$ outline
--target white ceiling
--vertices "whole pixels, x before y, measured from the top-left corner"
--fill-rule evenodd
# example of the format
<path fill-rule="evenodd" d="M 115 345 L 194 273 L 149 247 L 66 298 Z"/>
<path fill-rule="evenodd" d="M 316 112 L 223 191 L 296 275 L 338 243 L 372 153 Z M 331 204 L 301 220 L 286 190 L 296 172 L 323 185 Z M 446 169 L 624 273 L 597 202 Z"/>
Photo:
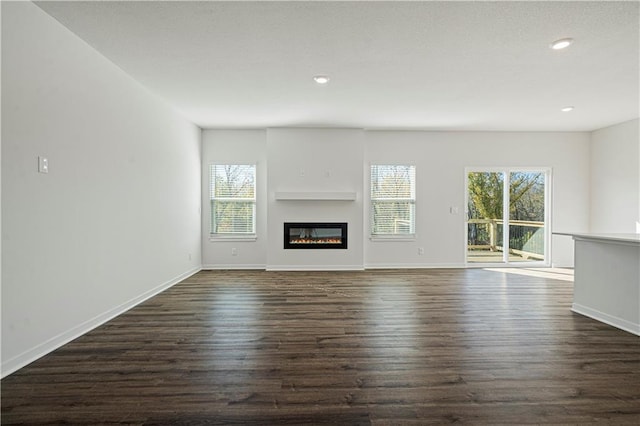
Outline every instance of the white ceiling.
<path fill-rule="evenodd" d="M 182 2 L 71 2 L 40 2 L 36 4 L 192 121 L 203 128 L 350 127 L 373 129 L 573 131 L 588 131 L 639 117 L 639 2 L 626 2 Z M 551 51 L 549 43 L 563 37 L 574 37 L 575 43 L 564 51 Z M 332 79 L 327 86 L 318 86 L 311 77 L 323 73 Z M 571 113 L 560 112 L 561 106 L 576 106 Z"/>

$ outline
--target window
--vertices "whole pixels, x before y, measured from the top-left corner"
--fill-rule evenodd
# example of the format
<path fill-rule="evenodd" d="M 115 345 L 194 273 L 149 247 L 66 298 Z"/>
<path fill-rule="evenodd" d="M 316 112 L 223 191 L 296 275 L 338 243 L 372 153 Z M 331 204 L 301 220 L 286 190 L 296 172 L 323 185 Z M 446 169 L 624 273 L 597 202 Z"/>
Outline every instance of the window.
<path fill-rule="evenodd" d="M 211 236 L 247 236 L 255 234 L 256 200 L 256 165 L 210 165 L 210 174 Z"/>
<path fill-rule="evenodd" d="M 371 236 L 413 236 L 415 232 L 415 166 L 409 165 L 371 165 L 371 209 L 370 213 L 371 231 Z"/>

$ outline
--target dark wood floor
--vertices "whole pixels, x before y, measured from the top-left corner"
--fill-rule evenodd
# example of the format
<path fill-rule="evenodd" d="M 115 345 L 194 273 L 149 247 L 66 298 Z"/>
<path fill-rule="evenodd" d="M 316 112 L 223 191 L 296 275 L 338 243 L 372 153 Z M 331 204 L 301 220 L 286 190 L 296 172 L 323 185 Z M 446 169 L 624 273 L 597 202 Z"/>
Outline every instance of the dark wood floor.
<path fill-rule="evenodd" d="M 339 272 L 204 271 L 2 380 L 2 424 L 82 423 L 163 424 L 447 424 L 640 424 L 640 338 L 570 312 L 572 282 L 478 269 Z"/>

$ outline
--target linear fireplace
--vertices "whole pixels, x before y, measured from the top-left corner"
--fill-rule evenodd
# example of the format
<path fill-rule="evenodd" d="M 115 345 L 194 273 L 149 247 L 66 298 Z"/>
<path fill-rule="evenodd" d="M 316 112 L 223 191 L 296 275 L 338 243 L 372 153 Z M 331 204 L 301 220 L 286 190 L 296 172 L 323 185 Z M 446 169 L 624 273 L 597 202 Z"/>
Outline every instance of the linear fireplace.
<path fill-rule="evenodd" d="M 326 222 L 322 223 L 284 223 L 284 249 L 347 249 L 347 223 L 335 223 Z"/>

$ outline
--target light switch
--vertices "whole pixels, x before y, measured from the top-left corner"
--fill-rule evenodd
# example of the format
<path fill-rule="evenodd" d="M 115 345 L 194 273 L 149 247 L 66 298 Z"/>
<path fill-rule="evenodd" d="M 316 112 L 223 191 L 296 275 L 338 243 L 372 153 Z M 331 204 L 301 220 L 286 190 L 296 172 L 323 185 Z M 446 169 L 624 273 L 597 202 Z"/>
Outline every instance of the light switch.
<path fill-rule="evenodd" d="M 45 157 L 39 156 L 38 159 L 38 172 L 41 173 L 48 173 L 48 159 Z"/>

